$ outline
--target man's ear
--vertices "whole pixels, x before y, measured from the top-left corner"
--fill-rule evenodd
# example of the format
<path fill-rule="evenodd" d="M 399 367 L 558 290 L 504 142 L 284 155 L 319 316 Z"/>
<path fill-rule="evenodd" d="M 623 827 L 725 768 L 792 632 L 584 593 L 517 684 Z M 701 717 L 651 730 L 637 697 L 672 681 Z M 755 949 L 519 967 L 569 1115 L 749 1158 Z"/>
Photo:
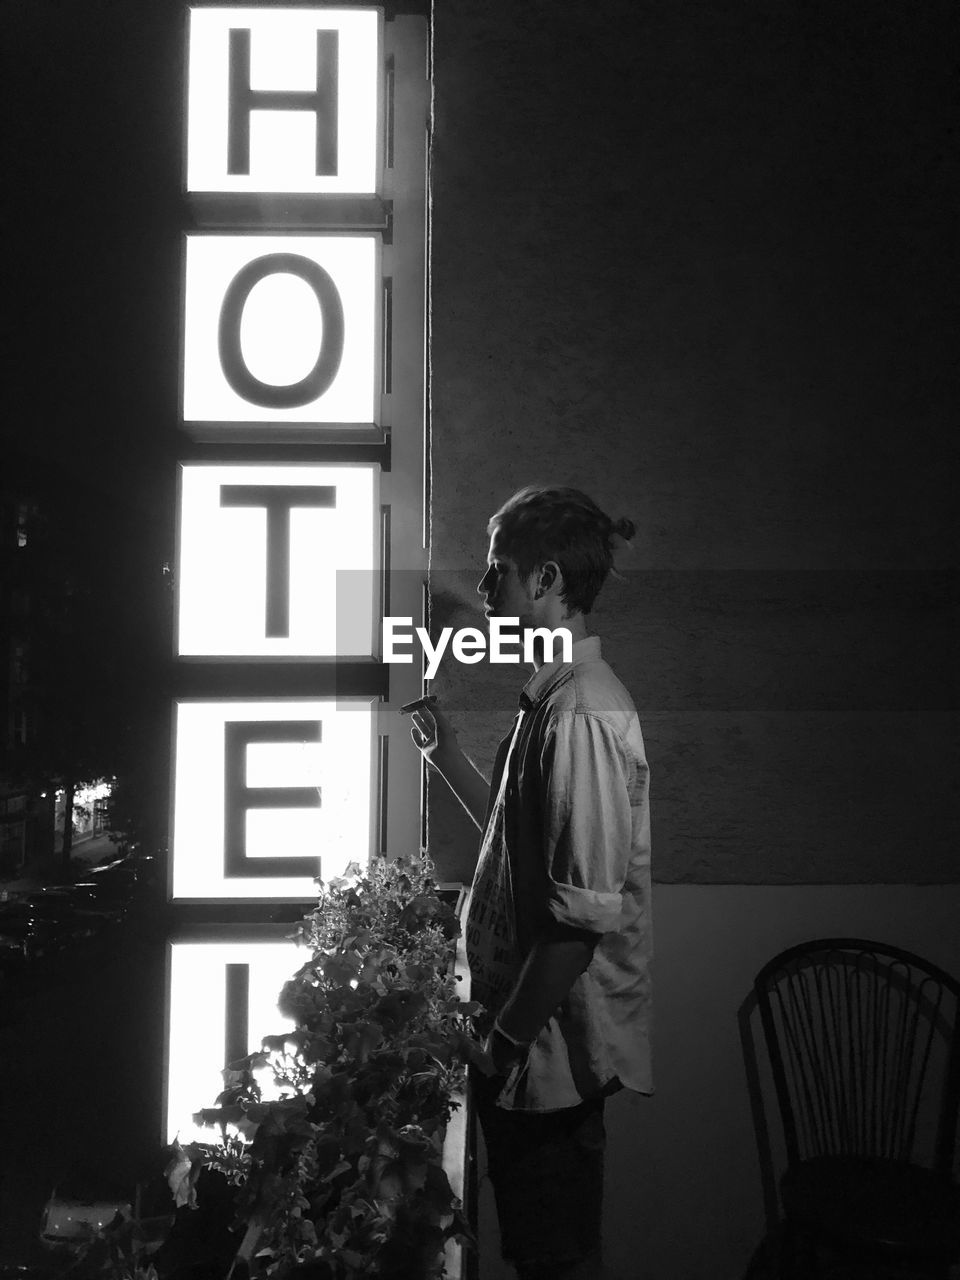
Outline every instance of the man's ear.
<path fill-rule="evenodd" d="M 542 598 L 558 581 L 562 581 L 562 575 L 557 564 L 551 561 L 543 565 L 540 569 L 538 583 L 535 593 L 535 598 Z"/>

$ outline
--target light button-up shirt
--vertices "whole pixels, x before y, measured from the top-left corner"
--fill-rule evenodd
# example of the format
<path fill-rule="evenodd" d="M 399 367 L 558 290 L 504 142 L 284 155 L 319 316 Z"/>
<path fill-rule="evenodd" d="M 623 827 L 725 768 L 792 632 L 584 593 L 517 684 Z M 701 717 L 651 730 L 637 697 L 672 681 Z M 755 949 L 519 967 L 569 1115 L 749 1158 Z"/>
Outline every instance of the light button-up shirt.
<path fill-rule="evenodd" d="M 644 1094 L 653 1092 L 650 1051 L 652 929 L 650 857 L 649 774 L 638 717 L 629 693 L 601 657 L 599 638 L 589 636 L 573 645 L 572 663 L 552 662 L 541 667 L 524 687 L 518 719 L 497 752 L 486 824 L 466 915 L 466 947 L 471 970 L 473 996 L 497 1014 L 514 987 L 527 954 L 550 919 L 600 935 L 590 963 L 537 1036 L 524 1063 L 508 1077 L 498 1103 L 509 1109 L 547 1111 L 571 1106 L 619 1084 Z"/>

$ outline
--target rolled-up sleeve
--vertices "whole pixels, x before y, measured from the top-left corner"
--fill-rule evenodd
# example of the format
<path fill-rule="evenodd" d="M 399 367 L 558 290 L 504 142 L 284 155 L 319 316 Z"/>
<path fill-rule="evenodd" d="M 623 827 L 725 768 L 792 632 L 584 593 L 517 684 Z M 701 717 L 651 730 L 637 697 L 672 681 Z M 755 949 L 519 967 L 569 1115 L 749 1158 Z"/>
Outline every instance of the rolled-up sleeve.
<path fill-rule="evenodd" d="M 627 781 L 627 761 L 623 743 L 615 727 L 596 714 L 572 710 L 558 716 L 544 742 L 541 759 L 542 799 L 544 822 L 544 856 L 549 883 L 547 908 L 556 921 L 600 934 L 616 931 L 621 927 L 622 890 L 626 878 L 631 848 L 632 814 Z"/>

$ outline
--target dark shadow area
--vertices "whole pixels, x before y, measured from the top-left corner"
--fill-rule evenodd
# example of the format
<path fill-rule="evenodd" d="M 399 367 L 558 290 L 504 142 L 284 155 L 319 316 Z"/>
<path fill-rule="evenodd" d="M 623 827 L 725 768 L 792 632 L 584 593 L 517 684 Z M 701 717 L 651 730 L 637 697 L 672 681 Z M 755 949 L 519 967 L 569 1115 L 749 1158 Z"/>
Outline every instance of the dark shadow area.
<path fill-rule="evenodd" d="M 163 1060 L 164 935 L 162 921 L 148 909 L 131 915 L 121 923 L 3 981 L 0 1032 L 0 1096 L 3 1108 L 0 1199 L 0 1262 L 49 1268 L 58 1260 L 40 1241 L 42 1212 L 49 1198 L 133 1202 L 138 1183 L 146 1186 L 161 1178 L 165 1162 L 160 1130 Z"/>

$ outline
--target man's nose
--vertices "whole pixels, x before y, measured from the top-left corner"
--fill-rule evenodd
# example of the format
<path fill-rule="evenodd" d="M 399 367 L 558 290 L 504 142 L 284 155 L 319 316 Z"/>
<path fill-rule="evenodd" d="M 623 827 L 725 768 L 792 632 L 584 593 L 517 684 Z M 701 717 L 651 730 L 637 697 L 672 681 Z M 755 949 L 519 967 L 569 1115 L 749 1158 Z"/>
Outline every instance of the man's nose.
<path fill-rule="evenodd" d="M 486 580 L 489 575 L 489 570 L 483 574 L 476 587 L 477 593 L 482 595 L 485 594 L 485 585 Z"/>

